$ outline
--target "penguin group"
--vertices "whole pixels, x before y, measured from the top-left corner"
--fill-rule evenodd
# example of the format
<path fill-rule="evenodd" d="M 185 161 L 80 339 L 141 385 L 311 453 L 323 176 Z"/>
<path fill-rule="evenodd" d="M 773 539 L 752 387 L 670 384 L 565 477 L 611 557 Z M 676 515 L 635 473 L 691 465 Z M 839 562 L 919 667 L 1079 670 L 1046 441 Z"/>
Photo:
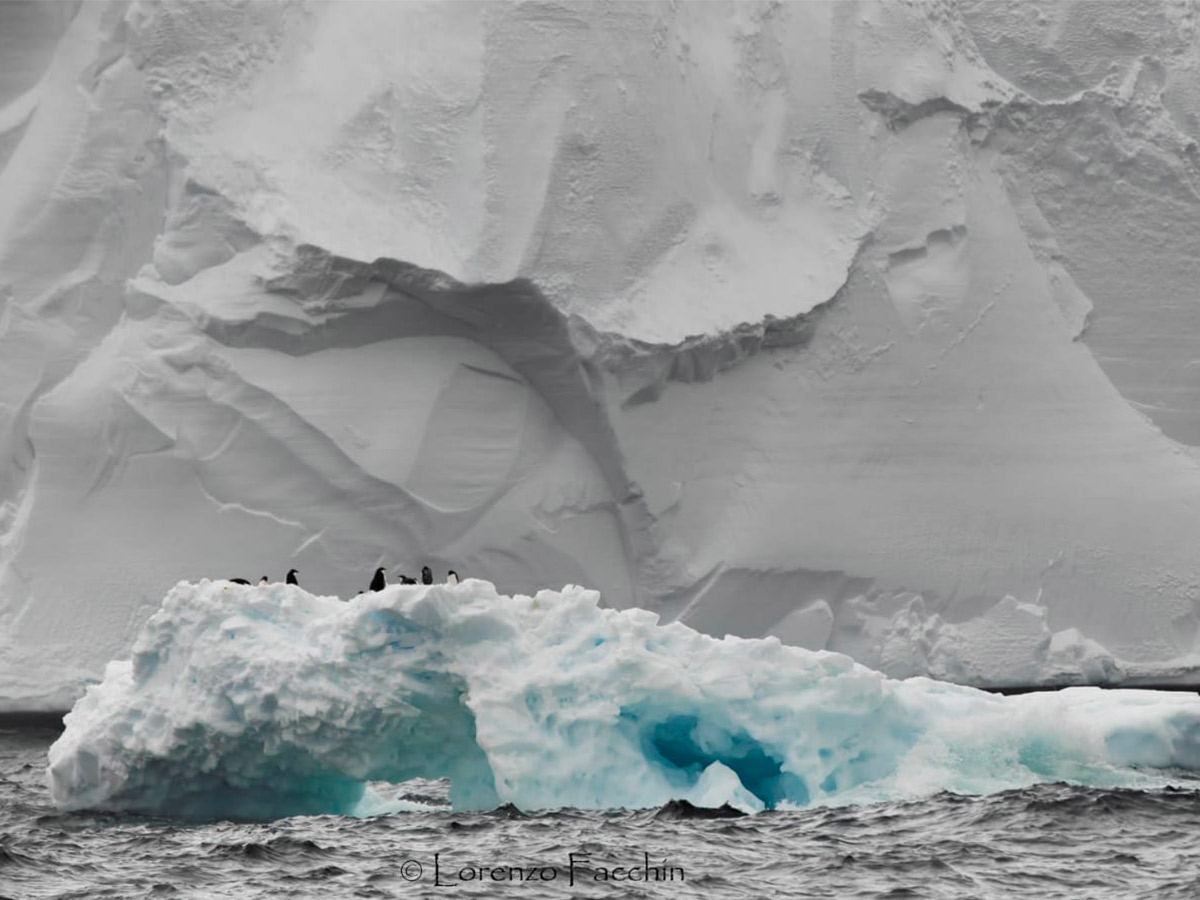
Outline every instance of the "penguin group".
<path fill-rule="evenodd" d="M 373 592 L 382 590 L 387 586 L 386 571 L 385 567 L 379 567 L 375 571 L 368 589 Z M 433 572 L 429 566 L 423 566 L 421 570 L 421 585 L 432 585 L 434 581 Z M 402 573 L 398 573 L 398 583 L 402 585 L 414 585 L 418 583 L 414 578 Z M 455 570 L 449 570 L 446 581 L 447 584 L 457 584 L 461 581 Z"/>
<path fill-rule="evenodd" d="M 369 591 L 374 592 L 383 590 L 387 586 L 386 567 L 377 567 L 369 584 Z M 429 566 L 423 566 L 421 570 L 421 585 L 432 585 L 434 581 L 432 570 Z M 286 583 L 290 585 L 299 585 L 298 576 L 298 570 L 293 568 L 288 571 L 285 578 Z M 460 583 L 460 578 L 455 570 L 449 570 L 445 583 L 453 585 Z M 400 572 L 398 584 L 407 585 L 414 585 L 418 583 L 415 579 Z M 251 582 L 242 578 L 229 578 L 230 583 L 249 586 Z M 263 575 L 258 583 L 259 586 L 270 584 L 269 576 Z"/>

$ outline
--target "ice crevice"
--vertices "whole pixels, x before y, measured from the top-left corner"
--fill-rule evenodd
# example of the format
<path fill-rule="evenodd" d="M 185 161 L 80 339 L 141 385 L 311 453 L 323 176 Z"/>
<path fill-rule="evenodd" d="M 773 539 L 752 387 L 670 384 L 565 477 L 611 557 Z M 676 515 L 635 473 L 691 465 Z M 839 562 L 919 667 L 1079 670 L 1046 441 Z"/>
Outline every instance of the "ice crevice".
<path fill-rule="evenodd" d="M 916 102 L 907 101 L 888 91 L 870 89 L 860 94 L 859 99 L 864 106 L 881 117 L 889 129 L 902 129 L 923 118 L 948 113 L 960 118 L 965 128 L 971 129 L 989 113 L 1000 107 L 1001 101 L 995 100 L 978 110 L 969 109 L 945 96 L 935 96 Z"/>

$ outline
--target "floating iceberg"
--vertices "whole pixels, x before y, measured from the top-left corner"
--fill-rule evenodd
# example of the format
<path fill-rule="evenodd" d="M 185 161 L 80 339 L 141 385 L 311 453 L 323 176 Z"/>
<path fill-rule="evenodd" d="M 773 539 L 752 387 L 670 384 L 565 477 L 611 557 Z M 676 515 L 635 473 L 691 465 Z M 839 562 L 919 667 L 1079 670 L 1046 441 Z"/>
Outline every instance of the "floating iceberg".
<path fill-rule="evenodd" d="M 345 601 L 281 584 L 250 588 L 221 581 L 177 584 L 138 636 L 131 660 L 112 662 L 66 718 L 66 731 L 50 749 L 48 779 L 58 807 L 122 810 L 190 817 L 274 818 L 292 814 L 355 813 L 363 803 L 367 782 L 449 777 L 456 809 L 485 808 L 509 801 L 523 808 L 653 807 L 678 797 L 709 806 L 727 802 L 747 809 L 918 796 L 936 791 L 985 792 L 1057 779 L 1087 784 L 1142 784 L 1167 777 L 1147 770 L 1200 769 L 1200 696 L 1077 688 L 1009 698 L 920 678 L 894 681 L 839 654 L 785 646 L 776 639 L 712 638 L 677 622 L 662 626 L 650 611 L 602 609 L 597 592 L 574 587 L 509 598 L 487 582 L 471 579 L 460 585 L 394 586 Z"/>

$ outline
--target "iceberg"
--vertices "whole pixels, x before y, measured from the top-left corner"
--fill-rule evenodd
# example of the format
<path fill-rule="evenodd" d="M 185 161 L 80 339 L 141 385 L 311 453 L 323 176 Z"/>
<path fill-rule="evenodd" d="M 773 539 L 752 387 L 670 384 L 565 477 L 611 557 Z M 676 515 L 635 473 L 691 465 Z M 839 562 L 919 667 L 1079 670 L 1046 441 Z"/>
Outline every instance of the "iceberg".
<path fill-rule="evenodd" d="M 371 812 L 382 808 L 366 782 L 449 777 L 454 808 L 475 809 L 511 803 L 522 809 L 648 807 L 679 799 L 710 807 L 727 803 L 745 810 L 914 797 L 940 790 L 986 792 L 1057 780 L 1096 785 L 1159 783 L 1200 768 L 1200 697 L 1179 693 L 1068 688 L 1059 692 L 1007 697 L 921 678 L 894 681 L 841 654 L 790 647 L 774 639 L 714 638 L 646 611 L 603 609 L 596 592 L 574 587 L 505 597 L 491 583 L 471 578 L 459 585 L 393 586 L 344 601 L 283 584 L 254 587 L 216 581 L 177 584 L 138 635 L 131 660 L 114 661 L 66 717 L 66 729 L 49 751 L 48 781 L 53 802 L 63 809 L 119 810 L 180 817 L 266 819 L 299 814 Z"/>

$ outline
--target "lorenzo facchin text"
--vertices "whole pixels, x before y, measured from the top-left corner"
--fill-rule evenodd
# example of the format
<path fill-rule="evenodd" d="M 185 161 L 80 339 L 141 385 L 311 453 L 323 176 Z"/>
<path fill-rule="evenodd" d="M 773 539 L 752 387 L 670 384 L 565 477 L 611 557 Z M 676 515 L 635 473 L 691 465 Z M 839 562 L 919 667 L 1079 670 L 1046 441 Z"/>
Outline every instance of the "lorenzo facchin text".
<path fill-rule="evenodd" d="M 460 884 L 485 881 L 502 882 L 546 882 L 558 880 L 564 874 L 569 887 L 578 881 L 605 882 L 680 882 L 686 880 L 683 867 L 670 864 L 665 858 L 659 863 L 653 863 L 648 852 L 642 852 L 642 860 L 632 865 L 604 865 L 594 861 L 589 853 L 569 852 L 565 872 L 555 865 L 482 865 L 473 863 L 459 866 L 440 860 L 440 854 L 434 854 L 434 887 L 453 887 Z"/>

